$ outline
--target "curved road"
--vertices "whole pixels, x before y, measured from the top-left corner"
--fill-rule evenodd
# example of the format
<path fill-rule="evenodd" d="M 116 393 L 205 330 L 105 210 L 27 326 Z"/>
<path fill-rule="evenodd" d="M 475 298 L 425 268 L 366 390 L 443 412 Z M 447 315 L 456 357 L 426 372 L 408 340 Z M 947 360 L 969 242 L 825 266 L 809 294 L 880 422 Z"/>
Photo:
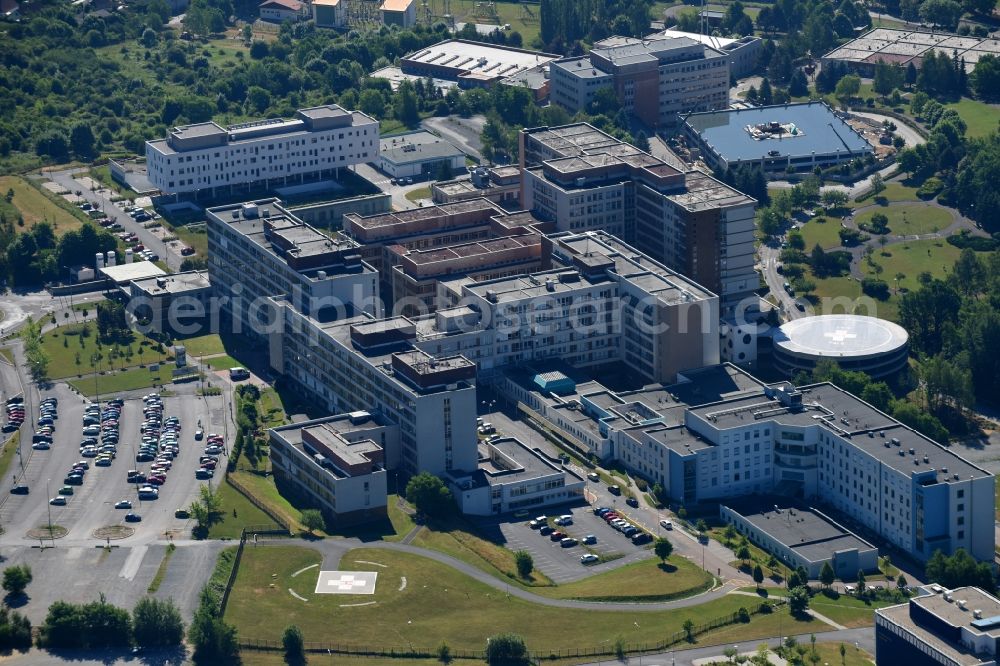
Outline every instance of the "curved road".
<path fill-rule="evenodd" d="M 469 564 L 443 553 L 410 545 L 385 541 L 365 542 L 355 538 L 329 539 L 304 544 L 322 553 L 324 569 L 335 570 L 344 554 L 355 548 L 372 548 L 389 550 L 422 556 L 439 562 L 499 591 L 529 602 L 546 606 L 571 609 L 631 612 L 645 612 L 660 611 L 699 605 L 722 597 L 739 587 L 730 582 L 703 593 L 689 597 L 661 602 L 592 602 L 568 599 L 558 599 L 542 596 L 506 582 Z M 261 540 L 257 546 L 288 545 L 289 540 Z"/>

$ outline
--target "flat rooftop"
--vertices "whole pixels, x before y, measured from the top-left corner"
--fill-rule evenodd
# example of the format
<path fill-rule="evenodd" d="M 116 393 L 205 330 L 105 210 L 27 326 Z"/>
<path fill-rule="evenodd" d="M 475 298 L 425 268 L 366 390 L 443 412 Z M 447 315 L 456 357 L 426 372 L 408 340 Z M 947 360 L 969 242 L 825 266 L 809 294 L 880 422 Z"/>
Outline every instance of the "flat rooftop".
<path fill-rule="evenodd" d="M 97 271 L 120 286 L 128 284 L 130 282 L 147 278 L 153 278 L 166 275 L 166 272 L 154 263 L 150 261 L 139 261 L 131 263 L 119 264 L 115 266 L 106 266 Z"/>
<path fill-rule="evenodd" d="M 951 602 L 941 593 L 927 594 L 910 599 L 908 603 L 879 609 L 876 613 L 913 634 L 961 666 L 975 666 L 986 663 L 995 663 L 993 655 L 981 656 L 974 653 L 963 644 L 946 639 L 918 624 L 911 618 L 911 607 L 918 606 L 937 617 L 946 624 L 956 628 L 961 627 L 974 635 L 986 635 L 994 639 L 1000 638 L 1000 625 L 994 624 L 1000 614 L 1000 600 L 977 588 L 961 587 L 950 591 Z M 981 629 L 972 624 L 977 621 L 973 614 L 973 610 L 980 610 L 983 619 L 989 628 Z M 959 600 L 965 601 L 964 610 L 956 604 Z"/>
<path fill-rule="evenodd" d="M 327 447 L 345 463 L 349 465 L 363 464 L 372 460 L 368 454 L 380 451 L 383 448 L 370 439 L 365 439 L 354 441 L 349 441 L 335 428 L 329 424 L 320 424 L 302 428 L 302 433 L 308 433 L 323 445 Z"/>
<path fill-rule="evenodd" d="M 694 417 L 709 421 L 714 427 L 723 429 L 770 421 L 777 424 L 802 427 L 821 424 L 840 435 L 849 435 L 852 445 L 864 451 L 883 464 L 904 474 L 932 474 L 931 480 L 942 483 L 955 480 L 955 475 L 962 479 L 987 477 L 989 473 L 942 446 L 907 427 L 858 398 L 829 383 L 801 387 L 803 409 L 796 411 L 784 406 L 777 398 L 770 398 L 762 392 L 692 408 L 689 413 Z"/>
<path fill-rule="evenodd" d="M 813 562 L 831 557 L 832 552 L 855 548 L 860 551 L 875 550 L 874 546 L 840 526 L 822 514 L 799 504 L 790 504 L 787 498 L 753 496 L 737 500 L 726 500 L 723 504 L 743 517 L 749 524 Z"/>
<path fill-rule="evenodd" d="M 835 358 L 866 358 L 896 352 L 908 343 L 908 333 L 899 325 L 889 321 L 867 316 L 839 314 L 804 317 L 787 322 L 778 329 L 772 338 L 774 344 L 787 352 Z"/>
<path fill-rule="evenodd" d="M 513 76 L 521 72 L 544 64 L 559 57 L 556 55 L 466 40 L 447 40 L 417 51 L 404 57 L 401 64 L 404 69 L 410 66 L 430 66 L 451 70 L 454 76 L 469 74 L 479 74 L 494 78 L 505 78 Z"/>
<path fill-rule="evenodd" d="M 875 28 L 827 53 L 823 58 L 861 64 L 874 64 L 878 62 L 897 63 L 904 67 L 912 62 L 919 70 L 924 56 L 933 51 L 946 54 L 950 59 L 955 52 L 960 59 L 964 58 L 967 71 L 971 72 L 977 62 L 986 55 L 1000 55 L 1000 40 L 993 38 L 978 38 L 970 36 L 961 36 L 951 33 Z"/>
<path fill-rule="evenodd" d="M 389 136 L 385 136 L 380 139 L 380 157 L 394 164 L 405 164 L 463 156 L 463 152 L 451 143 L 432 133 L 422 130 L 404 134 Z"/>
<path fill-rule="evenodd" d="M 346 236 L 337 233 L 332 238 L 300 220 L 281 206 L 277 198 L 247 202 L 257 207 L 250 215 L 244 204 L 233 204 L 207 209 L 210 216 L 229 228 L 238 232 L 252 242 L 262 251 L 285 263 L 289 262 L 290 255 L 300 259 L 330 255 L 328 264 L 311 266 L 298 272 L 312 279 L 317 279 L 317 271 L 323 270 L 332 276 L 352 272 L 372 272 L 372 268 L 360 261 L 357 267 L 346 267 L 343 260 L 345 253 L 358 248 L 359 244 Z M 272 224 L 271 239 L 265 232 L 265 224 Z M 280 243 L 289 247 L 288 252 L 275 243 Z"/>
<path fill-rule="evenodd" d="M 699 135 L 709 149 L 730 163 L 778 157 L 804 157 L 839 153 L 862 154 L 872 152 L 872 147 L 864 137 L 842 120 L 823 102 L 808 102 L 796 104 L 695 113 L 688 115 L 686 125 Z M 775 123 L 794 130 L 794 135 L 786 132 L 779 138 L 755 139 L 749 128 Z"/>
<path fill-rule="evenodd" d="M 714 294 L 695 282 L 666 267 L 624 243 L 613 235 L 603 231 L 593 231 L 580 234 L 554 234 L 549 237 L 553 242 L 553 250 L 561 260 L 577 260 L 589 263 L 610 262 L 614 273 L 668 303 L 700 300 L 711 298 Z"/>
<path fill-rule="evenodd" d="M 462 217 L 451 218 L 451 216 L 459 216 L 470 213 L 482 212 L 499 215 L 504 213 L 503 209 L 484 197 L 460 201 L 367 216 L 351 216 L 351 224 L 365 230 L 385 229 L 388 237 L 433 232 L 440 228 L 449 228 L 453 225 L 463 226 Z M 439 221 L 435 226 L 430 226 L 429 219 Z"/>
<path fill-rule="evenodd" d="M 697 170 L 684 173 L 684 191 L 664 195 L 687 210 L 695 212 L 709 209 L 722 208 L 756 204 L 755 200 L 751 197 L 738 191 L 707 174 Z"/>
<path fill-rule="evenodd" d="M 530 130 L 525 130 L 531 142 L 536 142 L 557 156 L 567 157 L 576 155 L 596 153 L 613 146 L 622 145 L 621 141 L 586 123 L 575 123 L 570 125 Z"/>
<path fill-rule="evenodd" d="M 208 288 L 212 286 L 207 271 L 193 271 L 171 274 L 165 276 L 144 278 L 132 281 L 135 286 L 151 296 L 169 294 L 176 295 Z"/>
<path fill-rule="evenodd" d="M 616 67 L 640 64 L 656 64 L 664 62 L 676 62 L 721 55 L 717 51 L 701 42 L 685 37 L 659 35 L 654 37 L 640 38 L 613 36 L 597 42 L 591 50 L 591 57 L 596 56 L 606 60 Z"/>
<path fill-rule="evenodd" d="M 380 78 L 388 80 L 393 91 L 397 90 L 400 84 L 404 81 L 414 82 L 418 80 L 426 81 L 427 77 L 403 72 L 401 68 L 393 66 L 388 66 L 374 71 L 370 74 L 370 78 Z M 432 82 L 435 88 L 445 91 L 457 86 L 457 82 L 452 80 L 437 78 L 432 78 Z"/>
<path fill-rule="evenodd" d="M 369 431 L 386 425 L 376 417 L 366 412 L 353 412 L 348 414 L 340 414 L 278 427 L 272 431 L 290 445 L 308 455 L 315 462 L 311 454 L 304 448 L 302 431 L 308 431 L 350 465 L 368 461 L 365 454 L 383 448 L 372 440 L 366 439 L 351 441 L 344 437 L 353 433 Z M 344 471 L 332 466 L 322 465 L 323 469 L 337 479 L 348 478 Z"/>

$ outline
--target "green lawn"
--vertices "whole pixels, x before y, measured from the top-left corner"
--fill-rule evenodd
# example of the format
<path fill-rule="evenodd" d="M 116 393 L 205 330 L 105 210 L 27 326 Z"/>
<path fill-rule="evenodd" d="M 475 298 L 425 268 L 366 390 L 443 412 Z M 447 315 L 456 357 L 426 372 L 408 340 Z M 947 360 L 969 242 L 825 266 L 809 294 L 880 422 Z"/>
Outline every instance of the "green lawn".
<path fill-rule="evenodd" d="M 524 5 L 524 9 L 530 11 L 530 15 L 524 12 L 520 4 L 513 2 L 496 2 L 497 18 L 484 17 L 477 17 L 473 15 L 473 3 L 469 0 L 457 0 L 450 5 L 458 22 L 472 22 L 482 24 L 496 23 L 500 25 L 511 24 L 511 31 L 518 31 L 521 35 L 524 48 L 530 48 L 530 43 L 540 34 L 539 8 L 538 4 Z M 430 4 L 437 5 L 441 0 L 435 0 Z"/>
<path fill-rule="evenodd" d="M 238 360 L 227 354 L 223 354 L 218 356 L 214 356 L 210 358 L 203 359 L 203 363 L 215 370 L 219 370 L 243 366 Z"/>
<path fill-rule="evenodd" d="M 817 314 L 838 314 L 851 313 L 874 316 L 894 321 L 898 320 L 898 300 L 894 295 L 885 301 L 873 300 L 874 311 L 868 311 L 863 303 L 857 305 L 856 301 L 862 297 L 861 284 L 848 276 L 827 278 L 817 278 L 808 270 L 809 278 L 815 282 L 816 288 L 813 295 L 820 299 L 820 303 L 813 307 L 817 308 Z M 853 306 L 859 305 L 858 310 Z"/>
<path fill-rule="evenodd" d="M 676 556 L 668 559 L 666 567 L 662 568 L 658 559 L 649 559 L 564 585 L 535 589 L 538 594 L 555 598 L 613 601 L 648 601 L 665 600 L 692 595 L 708 589 L 713 585 L 713 577 L 685 558 Z"/>
<path fill-rule="evenodd" d="M 818 243 L 823 249 L 828 249 L 840 246 L 839 231 L 841 227 L 840 220 L 836 218 L 824 217 L 819 217 L 811 220 L 803 225 L 801 230 L 805 244 L 807 249 L 811 249 Z"/>
<path fill-rule="evenodd" d="M 951 269 L 962 251 L 941 239 L 907 242 L 890 245 L 883 249 L 877 249 L 873 257 L 876 263 L 883 267 L 882 279 L 894 287 L 896 275 L 900 273 L 904 276 L 898 282 L 900 289 L 915 290 L 919 288 L 918 275 L 925 270 L 938 278 L 944 278 Z M 862 260 L 862 270 L 870 272 L 866 262 Z"/>
<path fill-rule="evenodd" d="M 0 453 L 0 478 L 5 478 L 12 462 L 16 456 L 20 437 L 19 431 L 12 434 Z"/>
<path fill-rule="evenodd" d="M 300 530 L 301 511 L 292 506 L 290 502 L 281 495 L 275 485 L 272 477 L 267 477 L 247 472 L 236 471 L 228 473 L 230 478 L 234 479 L 269 509 L 268 513 L 273 513 L 282 519 L 284 523 L 292 526 L 292 531 Z M 273 518 L 269 518 L 267 522 L 273 522 Z"/>
<path fill-rule="evenodd" d="M 51 378 L 59 378 L 92 374 L 95 368 L 93 358 L 98 349 L 97 328 L 94 322 L 64 325 L 50 331 L 42 336 L 42 345 L 49 358 L 48 372 Z M 97 361 L 97 371 L 105 371 L 155 363 L 164 361 L 167 357 L 166 348 L 162 353 L 156 350 L 155 343 L 139 333 L 130 332 L 128 339 L 114 344 L 100 343 L 100 357 Z"/>
<path fill-rule="evenodd" d="M 429 199 L 431 196 L 431 191 L 429 186 L 426 186 L 409 191 L 405 195 L 406 199 L 412 202 L 416 202 L 422 199 Z"/>
<path fill-rule="evenodd" d="M 816 650 L 820 657 L 817 663 L 830 664 L 842 664 L 842 666 L 870 666 L 874 661 L 874 657 L 865 651 L 860 649 L 849 643 L 844 643 L 845 653 L 842 661 L 840 653 L 840 643 L 830 642 L 816 643 Z"/>
<path fill-rule="evenodd" d="M 194 256 L 207 257 L 208 253 L 207 237 L 207 233 L 203 228 L 194 231 L 190 230 L 184 225 L 179 225 L 171 228 L 174 235 L 183 243 L 195 249 L 196 253 Z"/>
<path fill-rule="evenodd" d="M 867 211 L 857 216 L 855 221 L 859 224 L 869 222 L 875 214 L 885 214 L 889 220 L 890 235 L 920 235 L 934 233 L 946 228 L 952 223 L 952 217 L 947 210 L 934 206 L 917 204 L 918 205 L 892 206 L 881 209 Z"/>
<path fill-rule="evenodd" d="M 69 231 L 79 229 L 84 223 L 83 219 L 70 212 L 24 179 L 18 176 L 2 176 L 0 180 L 0 196 L 4 195 L 13 188 L 14 196 L 11 203 L 18 211 L 24 220 L 24 230 L 29 229 L 39 222 L 47 220 L 52 223 L 57 236 L 64 234 Z M 67 202 L 66 207 L 71 206 Z"/>
<path fill-rule="evenodd" d="M 194 337 L 175 339 L 175 344 L 184 346 L 189 359 L 201 356 L 215 354 L 221 354 L 226 351 L 222 341 L 218 334 L 213 333 Z"/>
<path fill-rule="evenodd" d="M 859 202 L 853 200 L 849 202 L 849 206 L 853 208 L 868 206 L 875 204 L 875 196 L 885 197 L 889 203 L 904 202 L 915 202 L 920 201 L 916 195 L 917 188 L 904 185 L 898 182 L 885 183 L 885 189 L 877 195 L 869 197 Z"/>
<path fill-rule="evenodd" d="M 217 485 L 217 493 L 220 499 L 222 509 L 219 521 L 213 524 L 208 531 L 208 537 L 213 539 L 226 538 L 236 539 L 240 538 L 243 528 L 248 525 L 257 525 L 270 524 L 274 522 L 271 517 L 249 501 L 245 496 L 228 483 L 222 482 Z"/>
<path fill-rule="evenodd" d="M 854 597 L 842 595 L 836 600 L 828 598 L 821 594 L 817 594 L 810 599 L 809 607 L 835 622 L 850 628 L 870 626 L 874 624 L 874 609 L 896 604 L 899 602 L 883 601 L 873 601 L 868 604 Z"/>
<path fill-rule="evenodd" d="M 432 650 L 443 641 L 458 649 L 482 649 L 487 637 L 504 630 L 523 635 L 530 650 L 543 652 L 608 645 L 620 635 L 633 642 L 662 640 L 663 636 L 680 630 L 684 620 L 690 618 L 696 625 L 756 604 L 753 599 L 734 595 L 693 607 L 659 612 L 586 611 L 540 606 L 517 599 L 471 579 L 449 567 L 423 557 L 378 549 L 358 549 L 347 552 L 341 560 L 341 568 L 376 570 L 380 576 L 373 596 L 314 595 L 316 568 L 291 576 L 305 567 L 322 563 L 321 555 L 305 547 L 271 546 L 246 549 L 225 618 L 236 625 L 242 638 L 279 640 L 284 627 L 292 622 L 300 627 L 307 641 L 331 641 L 355 645 Z M 739 625 L 698 637 L 705 645 L 737 634 L 743 641 L 776 632 L 779 613 L 753 619 L 749 625 Z M 828 626 L 816 620 L 797 626 L 785 614 L 782 618 L 786 633 L 826 630 Z M 331 635 L 331 627 L 349 627 L 350 631 Z M 359 560 L 380 563 L 383 567 L 353 564 Z M 308 600 L 301 601 L 290 594 L 289 589 Z"/>
<path fill-rule="evenodd" d="M 954 108 L 967 125 L 967 136 L 971 138 L 985 136 L 998 129 L 1000 122 L 1000 106 L 988 104 L 963 97 L 959 102 L 947 104 L 947 108 Z"/>
<path fill-rule="evenodd" d="M 117 372 L 113 374 L 98 375 L 97 380 L 92 373 L 81 378 L 66 379 L 67 383 L 85 396 L 105 395 L 170 383 L 172 379 L 169 369 L 162 368 L 158 371 L 152 372 L 147 368 L 134 368 Z"/>

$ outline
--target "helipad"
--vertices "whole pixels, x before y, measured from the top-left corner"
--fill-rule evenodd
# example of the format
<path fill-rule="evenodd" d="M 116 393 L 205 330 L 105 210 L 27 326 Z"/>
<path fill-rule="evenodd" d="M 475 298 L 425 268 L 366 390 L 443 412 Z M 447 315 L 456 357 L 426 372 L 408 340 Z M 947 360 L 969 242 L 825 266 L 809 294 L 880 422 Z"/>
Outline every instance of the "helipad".
<path fill-rule="evenodd" d="M 375 591 L 377 572 L 322 571 L 318 577 L 315 593 L 320 594 L 338 594 L 373 595 Z"/>
<path fill-rule="evenodd" d="M 775 366 L 790 375 L 799 370 L 810 370 L 819 360 L 830 359 L 837 361 L 844 369 L 865 371 L 877 377 L 889 375 L 899 370 L 906 362 L 908 351 L 908 333 L 895 323 L 873 317 L 845 315 L 825 315 L 800 318 L 783 324 L 773 335 Z"/>

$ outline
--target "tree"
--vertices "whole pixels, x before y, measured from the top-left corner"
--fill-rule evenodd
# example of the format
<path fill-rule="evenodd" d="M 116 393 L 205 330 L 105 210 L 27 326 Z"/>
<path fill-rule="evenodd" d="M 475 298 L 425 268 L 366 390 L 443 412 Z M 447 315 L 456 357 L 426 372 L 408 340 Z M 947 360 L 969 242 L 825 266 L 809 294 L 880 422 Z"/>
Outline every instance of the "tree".
<path fill-rule="evenodd" d="M 382 119 L 385 114 L 385 99 L 382 92 L 376 89 L 368 88 L 362 91 L 358 99 L 358 103 L 360 110 L 364 113 L 377 119 Z"/>
<path fill-rule="evenodd" d="M 451 493 L 440 478 L 428 472 L 421 472 L 410 479 L 406 487 L 406 498 L 416 507 L 417 511 L 432 518 L 441 518 L 454 508 L 453 499 Z"/>
<path fill-rule="evenodd" d="M 954 0 L 924 0 L 920 6 L 919 13 L 921 18 L 930 23 L 952 30 L 956 28 L 963 12 L 962 7 L 959 3 Z"/>
<path fill-rule="evenodd" d="M 524 550 L 519 550 L 514 553 L 515 557 L 515 562 L 518 574 L 522 579 L 529 579 L 533 570 L 533 559 L 530 553 Z"/>
<path fill-rule="evenodd" d="M 896 582 L 898 589 L 904 590 L 908 587 L 908 582 L 904 575 L 901 574 L 896 577 Z"/>
<path fill-rule="evenodd" d="M 1000 58 L 991 54 L 984 56 L 977 61 L 971 76 L 971 82 L 972 88 L 976 95 L 985 101 L 994 101 L 1000 98 Z"/>
<path fill-rule="evenodd" d="M 863 597 L 865 592 L 866 581 L 866 577 L 864 571 L 859 570 L 857 576 L 857 589 L 859 597 Z"/>
<path fill-rule="evenodd" d="M 94 154 L 95 137 L 89 124 L 81 124 L 74 125 L 71 131 L 70 136 L 70 146 L 74 154 L 78 157 L 85 160 L 92 158 Z"/>
<path fill-rule="evenodd" d="M 902 87 L 905 78 L 905 74 L 900 66 L 895 64 L 890 64 L 880 61 L 876 66 L 875 76 L 873 80 L 873 90 L 884 98 L 890 94 L 895 89 Z"/>
<path fill-rule="evenodd" d="M 794 97 L 801 97 L 809 95 L 808 80 L 804 73 L 801 69 L 796 69 L 790 80 L 789 87 L 789 94 Z"/>
<path fill-rule="evenodd" d="M 518 666 L 530 663 L 526 646 L 522 637 L 513 633 L 504 633 L 488 637 L 485 654 L 485 662 L 491 666 Z"/>
<path fill-rule="evenodd" d="M 683 621 L 682 628 L 686 635 L 687 642 L 693 642 L 694 638 L 693 631 L 695 626 L 693 621 L 689 617 Z"/>
<path fill-rule="evenodd" d="M 325 522 L 322 513 L 317 509 L 306 509 L 301 512 L 301 523 L 308 531 L 310 535 L 325 528 Z"/>
<path fill-rule="evenodd" d="M 640 129 L 634 137 L 633 144 L 638 149 L 648 153 L 650 150 L 650 145 L 648 137 L 644 130 Z"/>
<path fill-rule="evenodd" d="M 5 592 L 11 597 L 18 597 L 23 594 L 27 586 L 31 583 L 33 578 L 30 566 L 25 564 L 25 565 L 7 567 L 3 573 L 2 586 Z"/>
<path fill-rule="evenodd" d="M 759 588 L 764 579 L 763 570 L 759 564 L 755 564 L 752 575 L 754 581 L 757 587 Z"/>
<path fill-rule="evenodd" d="M 882 176 L 878 171 L 872 175 L 871 180 L 871 191 L 872 195 L 877 195 L 885 190 L 886 186 L 884 180 Z"/>
<path fill-rule="evenodd" d="M 740 561 L 744 563 L 748 563 L 751 558 L 751 553 L 748 544 L 744 540 L 739 546 L 735 554 Z"/>
<path fill-rule="evenodd" d="M 403 81 L 399 86 L 395 94 L 393 105 L 393 109 L 394 117 L 408 127 L 414 127 L 420 122 L 419 108 L 414 86 L 410 81 Z"/>
<path fill-rule="evenodd" d="M 788 596 L 788 602 L 790 613 L 794 616 L 802 616 L 808 608 L 809 600 L 809 595 L 805 586 L 800 585 L 791 589 Z"/>
<path fill-rule="evenodd" d="M 834 209 L 842 207 L 846 205 L 848 201 L 848 196 L 846 192 L 838 189 L 827 189 L 819 196 L 826 209 Z"/>
<path fill-rule="evenodd" d="M 197 664 L 239 664 L 237 636 L 236 629 L 222 620 L 218 615 L 216 598 L 206 589 L 202 593 L 201 602 L 194 616 L 188 632 L 188 640 L 194 646 L 193 661 Z"/>
<path fill-rule="evenodd" d="M 184 625 L 179 611 L 172 599 L 161 600 L 149 597 L 145 597 L 138 602 L 134 608 L 132 614 L 133 633 L 136 644 L 143 647 L 171 646 L 180 645 L 184 637 Z"/>
<path fill-rule="evenodd" d="M 823 564 L 820 574 L 820 581 L 827 589 L 835 582 L 835 572 L 828 561 Z"/>
<path fill-rule="evenodd" d="M 656 539 L 654 546 L 654 553 L 661 561 L 661 563 L 665 563 L 666 559 L 669 558 L 673 551 L 673 545 L 667 538 L 661 537 Z"/>
<path fill-rule="evenodd" d="M 859 76 L 851 74 L 843 77 L 837 84 L 835 90 L 835 96 L 840 100 L 842 105 L 846 106 L 850 100 L 859 94 L 861 82 Z"/>
<path fill-rule="evenodd" d="M 295 625 L 290 625 L 285 628 L 282 638 L 282 643 L 285 663 L 291 665 L 302 665 L 306 663 L 306 659 L 303 636 L 301 630 Z"/>

